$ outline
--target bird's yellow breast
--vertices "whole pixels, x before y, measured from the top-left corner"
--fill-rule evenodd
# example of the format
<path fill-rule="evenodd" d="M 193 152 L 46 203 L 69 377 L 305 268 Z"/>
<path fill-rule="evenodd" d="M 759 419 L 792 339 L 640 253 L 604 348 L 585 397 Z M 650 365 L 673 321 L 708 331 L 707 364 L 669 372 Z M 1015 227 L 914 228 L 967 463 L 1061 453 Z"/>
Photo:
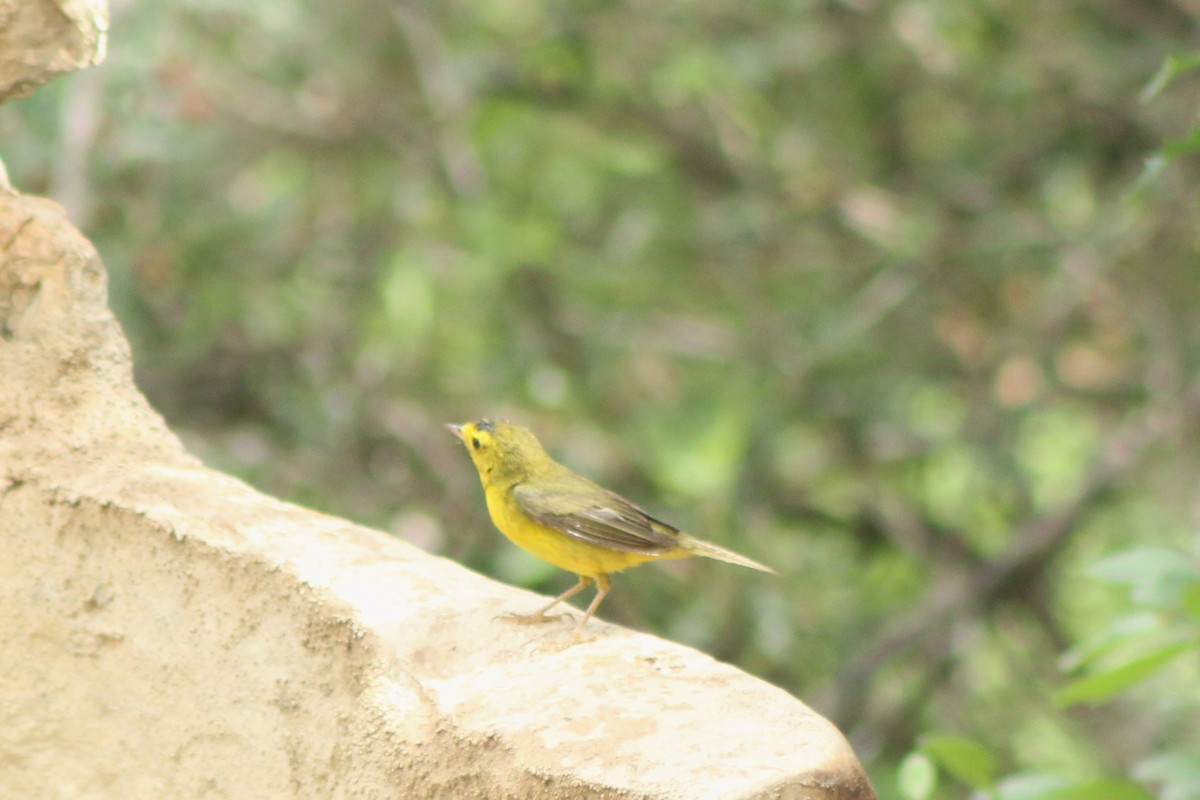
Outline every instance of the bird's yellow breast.
<path fill-rule="evenodd" d="M 603 547 L 572 536 L 536 521 L 519 508 L 513 497 L 511 488 L 491 486 L 485 489 L 487 505 L 493 523 L 512 542 L 533 555 L 555 566 L 582 576 L 593 578 L 619 572 L 636 565 L 661 558 L 662 556 L 624 552 Z"/>

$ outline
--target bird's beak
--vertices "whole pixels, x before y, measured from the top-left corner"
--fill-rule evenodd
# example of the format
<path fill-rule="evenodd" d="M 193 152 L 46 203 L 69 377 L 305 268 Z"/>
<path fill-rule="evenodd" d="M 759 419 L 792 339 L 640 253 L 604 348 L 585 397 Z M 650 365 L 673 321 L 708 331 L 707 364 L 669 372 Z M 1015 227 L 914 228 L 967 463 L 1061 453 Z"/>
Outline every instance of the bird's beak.
<path fill-rule="evenodd" d="M 453 434 L 459 439 L 463 440 L 462 425 L 450 424 L 445 424 L 444 427 Z"/>

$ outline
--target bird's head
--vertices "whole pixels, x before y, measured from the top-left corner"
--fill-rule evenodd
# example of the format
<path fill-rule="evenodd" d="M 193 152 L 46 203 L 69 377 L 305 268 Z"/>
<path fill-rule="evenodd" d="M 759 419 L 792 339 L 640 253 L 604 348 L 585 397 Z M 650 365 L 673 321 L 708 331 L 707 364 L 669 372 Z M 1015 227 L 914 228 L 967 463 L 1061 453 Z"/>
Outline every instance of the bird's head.
<path fill-rule="evenodd" d="M 550 460 L 543 447 L 530 430 L 507 421 L 487 419 L 460 425 L 449 424 L 445 426 L 466 446 L 484 483 L 523 477 L 530 471 L 543 465 Z"/>

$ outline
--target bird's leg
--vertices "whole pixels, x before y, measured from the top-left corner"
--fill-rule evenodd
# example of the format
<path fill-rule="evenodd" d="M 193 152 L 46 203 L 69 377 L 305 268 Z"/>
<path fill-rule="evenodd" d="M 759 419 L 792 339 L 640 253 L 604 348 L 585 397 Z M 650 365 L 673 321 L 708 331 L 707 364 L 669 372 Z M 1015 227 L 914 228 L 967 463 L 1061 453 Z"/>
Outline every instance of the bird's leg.
<path fill-rule="evenodd" d="M 609 592 L 611 588 L 611 579 L 606 575 L 600 575 L 595 578 L 597 585 L 597 591 L 592 601 L 589 605 L 583 617 L 577 624 L 572 634 L 572 638 L 576 641 L 581 641 L 585 640 L 583 633 L 585 627 L 588 621 L 593 615 Z"/>
<path fill-rule="evenodd" d="M 593 582 L 592 578 L 580 576 L 578 583 L 558 596 L 549 603 L 534 613 L 526 615 L 522 615 L 511 613 L 503 614 L 500 618 L 520 624 L 533 624 L 547 622 L 559 619 L 562 615 L 547 615 L 547 611 L 583 590 Z M 598 604 L 598 600 L 594 600 L 585 617 L 584 622 Z M 602 593 L 598 592 L 597 598 L 603 597 Z M 606 587 L 604 593 L 608 592 Z"/>

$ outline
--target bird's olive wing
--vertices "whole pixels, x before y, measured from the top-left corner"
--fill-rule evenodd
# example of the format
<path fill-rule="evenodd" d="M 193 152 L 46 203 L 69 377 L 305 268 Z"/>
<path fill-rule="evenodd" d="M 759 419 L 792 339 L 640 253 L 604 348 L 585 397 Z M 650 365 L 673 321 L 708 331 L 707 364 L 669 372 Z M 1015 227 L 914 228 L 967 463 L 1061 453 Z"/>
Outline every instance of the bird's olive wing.
<path fill-rule="evenodd" d="M 569 535 L 606 548 L 626 552 L 652 555 L 666 553 L 677 545 L 677 529 L 656 519 L 620 496 L 604 490 L 595 490 L 576 492 L 560 489 L 541 489 L 522 484 L 514 487 L 513 496 L 519 508 L 533 519 Z"/>

